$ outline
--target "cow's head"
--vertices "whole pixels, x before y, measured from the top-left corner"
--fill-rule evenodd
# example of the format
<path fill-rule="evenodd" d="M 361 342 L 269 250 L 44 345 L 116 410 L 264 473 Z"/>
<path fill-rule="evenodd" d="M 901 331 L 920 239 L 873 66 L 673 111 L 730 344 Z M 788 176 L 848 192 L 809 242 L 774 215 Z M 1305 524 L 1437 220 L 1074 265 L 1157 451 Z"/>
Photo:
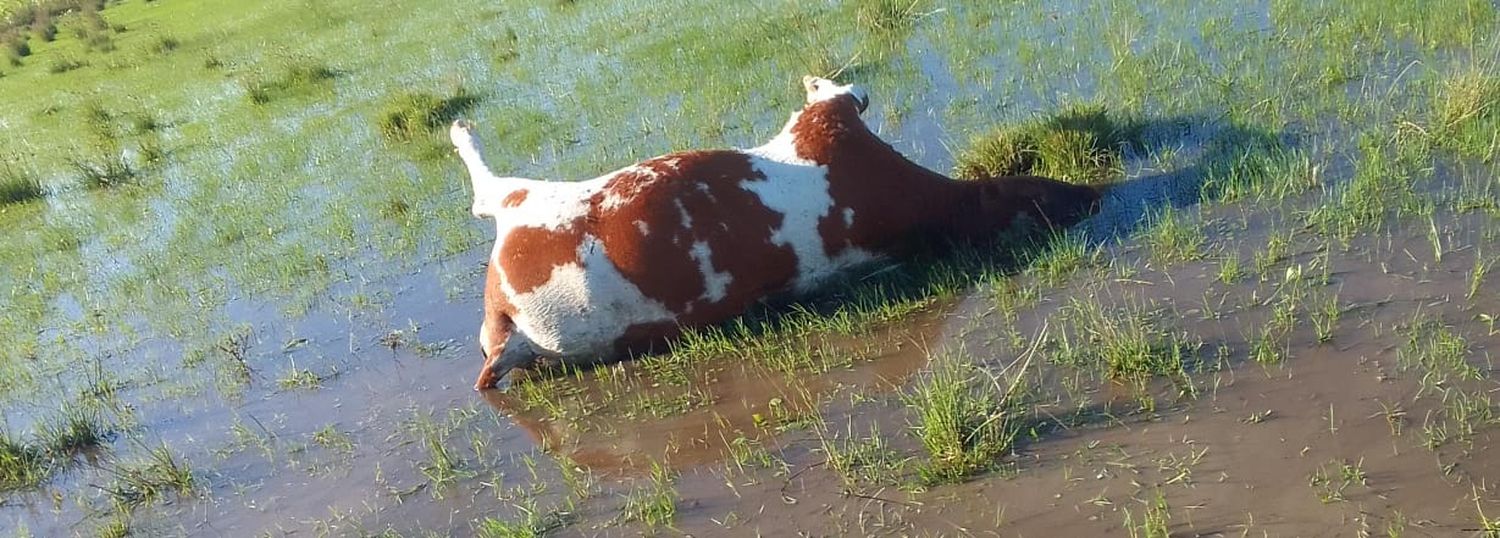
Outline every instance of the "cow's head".
<path fill-rule="evenodd" d="M 808 75 L 803 78 L 803 83 L 807 94 L 806 98 L 807 104 L 811 104 L 827 100 L 839 98 L 846 96 L 851 99 L 859 112 L 863 113 L 869 105 L 869 95 L 862 87 L 854 84 L 840 85 L 829 79 Z"/>

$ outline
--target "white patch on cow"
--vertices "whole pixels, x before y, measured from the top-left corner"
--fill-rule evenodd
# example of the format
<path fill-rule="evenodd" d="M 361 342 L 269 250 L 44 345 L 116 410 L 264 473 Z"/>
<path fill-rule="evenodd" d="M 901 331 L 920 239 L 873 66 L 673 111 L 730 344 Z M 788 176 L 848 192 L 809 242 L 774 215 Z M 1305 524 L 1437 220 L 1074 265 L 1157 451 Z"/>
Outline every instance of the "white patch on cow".
<path fill-rule="evenodd" d="M 722 301 L 727 294 L 727 289 L 732 280 L 732 275 L 715 271 L 711 261 L 712 253 L 708 243 L 699 241 L 694 243 L 690 252 L 691 257 L 697 262 L 700 273 L 704 278 L 705 291 L 702 298 L 712 302 Z"/>
<path fill-rule="evenodd" d="M 846 227 L 852 227 L 853 225 L 855 212 L 853 208 L 846 207 L 843 211 L 843 216 L 844 222 Z"/>
<path fill-rule="evenodd" d="M 539 226 L 555 231 L 587 215 L 589 210 L 588 199 L 602 188 L 603 182 L 593 180 L 582 182 L 546 182 L 529 180 L 535 183 L 526 187 L 528 191 L 526 200 L 518 206 L 509 208 L 499 208 L 494 214 L 497 230 L 497 236 L 502 238 L 512 228 L 519 226 Z M 498 208 L 500 197 L 492 200 Z"/>
<path fill-rule="evenodd" d="M 635 220 L 634 224 L 638 230 L 642 235 L 649 235 L 649 227 L 648 223 L 642 220 Z"/>
<path fill-rule="evenodd" d="M 754 193 L 766 207 L 783 215 L 782 226 L 772 232 L 771 243 L 790 247 L 797 256 L 797 276 L 792 286 L 798 291 L 807 291 L 839 269 L 862 260 L 856 255 L 846 260 L 843 252 L 838 259 L 830 259 L 825 253 L 825 247 L 817 223 L 831 212 L 833 205 L 825 167 L 791 164 L 772 160 L 752 158 L 751 166 L 764 177 L 741 182 L 742 188 Z"/>
<path fill-rule="evenodd" d="M 611 345 L 632 325 L 676 320 L 674 315 L 661 303 L 647 297 L 608 260 L 603 244 L 595 237 L 585 236 L 578 249 L 578 262 L 555 267 L 546 283 L 525 294 L 516 294 L 508 285 L 504 286 L 519 314 L 513 318 L 518 329 L 526 334 L 539 350 L 560 356 L 564 359 L 590 360 L 612 353 Z"/>
<path fill-rule="evenodd" d="M 682 227 L 686 229 L 692 229 L 693 223 L 693 219 L 680 199 L 674 200 L 674 204 L 679 213 Z"/>

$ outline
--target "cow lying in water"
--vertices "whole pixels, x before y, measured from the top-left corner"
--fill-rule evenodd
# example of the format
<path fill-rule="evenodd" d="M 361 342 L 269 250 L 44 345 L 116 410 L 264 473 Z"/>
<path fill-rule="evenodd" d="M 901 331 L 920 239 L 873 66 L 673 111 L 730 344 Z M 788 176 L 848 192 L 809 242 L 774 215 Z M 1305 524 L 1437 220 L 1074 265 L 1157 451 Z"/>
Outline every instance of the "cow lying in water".
<path fill-rule="evenodd" d="M 475 389 L 491 388 L 513 368 L 527 367 L 544 358 L 564 362 L 593 362 L 640 352 L 687 329 L 728 321 L 772 294 L 807 291 L 844 268 L 889 256 L 914 241 L 964 241 L 994 236 L 1025 220 L 1050 226 L 1067 226 L 1097 210 L 1099 194 L 1095 189 L 1030 176 L 959 182 L 912 163 L 871 132 L 860 117 L 869 100 L 862 88 L 806 76 L 807 103 L 773 139 L 758 148 L 676 152 L 658 157 L 583 182 L 551 182 L 494 175 L 485 163 L 471 123 L 456 121 L 449 133 L 474 183 L 473 215 L 495 219 L 498 234 L 488 265 L 480 342 L 485 359 Z"/>

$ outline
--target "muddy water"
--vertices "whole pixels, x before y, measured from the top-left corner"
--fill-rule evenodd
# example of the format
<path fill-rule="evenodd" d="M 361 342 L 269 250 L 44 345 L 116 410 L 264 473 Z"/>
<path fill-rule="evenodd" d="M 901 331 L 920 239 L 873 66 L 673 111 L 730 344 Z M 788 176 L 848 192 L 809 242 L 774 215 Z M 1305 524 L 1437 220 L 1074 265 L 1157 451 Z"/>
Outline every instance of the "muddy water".
<path fill-rule="evenodd" d="M 679 481 L 679 530 L 693 535 L 913 535 L 1080 536 L 1126 535 L 1127 516 L 1138 522 L 1159 493 L 1168 503 L 1172 536 L 1357 536 L 1399 531 L 1405 536 L 1477 536 L 1476 494 L 1487 515 L 1496 513 L 1500 458 L 1487 449 L 1500 431 L 1484 425 L 1469 444 L 1454 441 L 1429 451 L 1420 435 L 1425 423 L 1442 405 L 1422 388 L 1421 371 L 1400 369 L 1397 356 L 1405 338 L 1396 331 L 1420 314 L 1441 320 L 1468 341 L 1468 362 L 1493 376 L 1490 358 L 1500 341 L 1476 314 L 1499 297 L 1489 285 L 1471 303 L 1463 300 L 1474 253 L 1467 245 L 1481 238 L 1481 216 L 1457 217 L 1451 247 L 1440 262 L 1416 232 L 1362 240 L 1347 251 L 1327 253 L 1331 281 L 1323 290 L 1337 290 L 1345 311 L 1331 341 L 1319 344 L 1310 327 L 1300 326 L 1289 336 L 1290 357 L 1281 365 L 1260 365 L 1249 360 L 1247 337 L 1267 317 L 1266 284 L 1253 277 L 1235 284 L 1216 282 L 1212 263 L 1191 263 L 1164 271 L 1148 269 L 1107 286 L 1099 299 L 1109 304 L 1150 298 L 1178 306 L 1174 325 L 1204 339 L 1206 353 L 1226 347 L 1225 360 L 1196 373 L 1197 398 L 1174 399 L 1171 390 L 1157 390 L 1158 409 L 1143 413 L 1128 392 L 1107 381 L 1068 386 L 1054 382 L 1070 374 L 1047 363 L 1040 373 L 1057 404 L 1040 406 L 1039 419 L 1082 407 L 1093 409 L 1098 418 L 1048 430 L 1021 443 L 1007 470 L 966 483 L 917 492 L 879 483 L 850 486 L 829 470 L 811 433 L 792 434 L 779 453 L 790 470 L 746 476 L 707 466 L 686 472 Z M 947 347 L 962 346 L 977 359 L 1002 367 L 1016 358 L 1000 331 L 1012 325 L 995 315 L 993 302 L 978 293 L 949 315 Z M 876 424 L 899 453 L 919 458 L 922 449 L 895 427 L 910 420 L 898 400 L 879 398 L 826 411 L 825 421 L 861 432 Z M 1030 335 L 1070 299 L 1089 292 L 1083 286 L 1046 295 L 1038 306 L 1020 313 L 1013 326 Z M 1267 239 L 1268 228 L 1239 229 L 1231 207 L 1213 216 L 1237 238 L 1232 247 L 1247 256 Z M 1450 384 L 1484 395 L 1500 392 L 1494 379 Z M 1323 251 L 1292 252 L 1287 264 L 1322 264 Z M 1200 304 L 1204 297 L 1231 297 L 1213 313 L 1185 306 Z M 1340 486 L 1343 465 L 1361 470 L 1363 478 Z M 1127 247 L 1113 254 L 1126 261 L 1141 253 Z M 1320 472 L 1332 478 L 1332 486 L 1313 484 Z"/>
<path fill-rule="evenodd" d="M 928 348 L 941 338 L 946 309 L 939 307 L 918 314 L 900 324 L 878 328 L 856 338 L 831 338 L 832 348 L 860 354 L 849 367 L 836 369 L 826 374 L 793 378 L 752 363 L 699 363 L 687 374 L 694 389 L 710 396 L 709 404 L 660 419 L 634 419 L 622 416 L 622 409 L 607 409 L 578 421 L 554 420 L 541 410 L 531 410 L 509 392 L 487 391 L 482 396 L 552 454 L 563 456 L 573 463 L 606 477 L 638 476 L 655 463 L 682 470 L 724 460 L 737 436 L 766 445 L 775 446 L 772 424 L 778 416 L 800 416 L 817 412 L 830 400 L 851 394 L 877 395 L 900 388 L 928 362 Z M 597 377 L 583 378 L 576 398 L 598 398 L 604 387 Z M 640 370 L 636 363 L 623 363 L 614 367 L 631 372 Z M 658 385 L 650 390 L 670 393 L 673 388 Z M 882 342 L 878 348 L 867 349 L 862 342 Z"/>

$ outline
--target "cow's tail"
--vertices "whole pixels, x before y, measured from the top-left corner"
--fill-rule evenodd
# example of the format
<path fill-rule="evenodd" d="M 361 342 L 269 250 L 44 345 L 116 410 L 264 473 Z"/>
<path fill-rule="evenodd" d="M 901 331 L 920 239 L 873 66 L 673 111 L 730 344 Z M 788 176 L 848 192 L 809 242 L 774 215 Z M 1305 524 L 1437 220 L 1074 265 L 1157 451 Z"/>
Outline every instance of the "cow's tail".
<path fill-rule="evenodd" d="M 468 170 L 473 188 L 474 196 L 471 210 L 476 217 L 493 217 L 505 197 L 518 187 L 519 178 L 502 178 L 495 175 L 484 160 L 482 153 L 482 144 L 474 132 L 474 124 L 461 119 L 454 122 L 450 129 L 450 136 L 458 154 Z"/>

